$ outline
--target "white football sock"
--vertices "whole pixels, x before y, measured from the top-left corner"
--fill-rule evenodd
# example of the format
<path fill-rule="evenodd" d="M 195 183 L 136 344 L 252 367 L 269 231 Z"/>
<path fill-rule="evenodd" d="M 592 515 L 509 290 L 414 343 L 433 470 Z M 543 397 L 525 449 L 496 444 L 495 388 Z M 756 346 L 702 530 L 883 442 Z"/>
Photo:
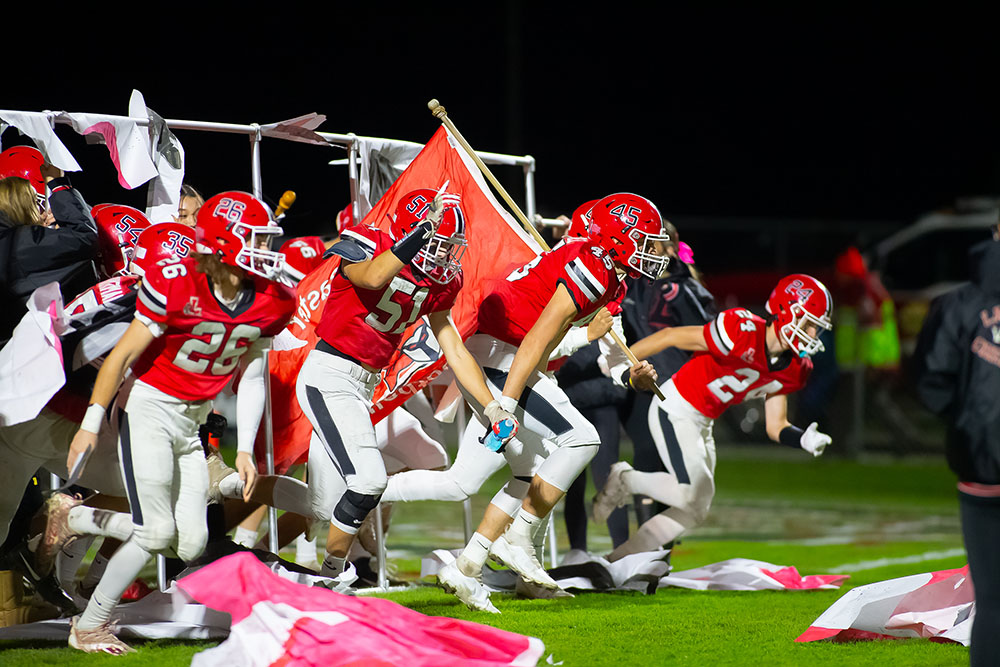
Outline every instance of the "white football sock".
<path fill-rule="evenodd" d="M 522 507 L 517 514 L 507 530 L 509 540 L 521 545 L 533 545 L 533 535 L 538 526 L 545 523 L 542 517 L 538 517 L 530 513 Z"/>
<path fill-rule="evenodd" d="M 345 568 L 346 561 L 346 557 L 337 557 L 327 553 L 327 554 L 321 566 L 320 573 L 321 576 L 335 578 L 342 574 Z"/>
<path fill-rule="evenodd" d="M 224 478 L 219 483 L 219 491 L 222 496 L 226 498 L 241 499 L 243 495 L 244 483 L 238 472 L 234 472 Z"/>
<path fill-rule="evenodd" d="M 300 565 L 310 565 L 317 563 L 317 550 L 315 540 L 309 540 L 306 534 L 302 533 L 296 538 L 295 545 L 296 549 L 295 562 Z"/>
<path fill-rule="evenodd" d="M 123 513 L 81 505 L 71 509 L 68 514 L 68 525 L 75 532 L 86 535 L 96 535 L 114 538 L 124 542 L 130 538 L 134 527 L 130 515 Z"/>
<path fill-rule="evenodd" d="M 115 553 L 109 561 L 108 566 L 77 625 L 81 629 L 94 629 L 108 621 L 112 612 L 119 602 L 123 593 L 135 579 L 152 556 L 132 540 L 127 540 Z"/>
<path fill-rule="evenodd" d="M 484 565 L 489 556 L 489 552 L 493 542 L 476 531 L 458 559 L 458 566 L 461 572 L 467 576 L 480 576 Z"/>
<path fill-rule="evenodd" d="M 250 529 L 238 526 L 235 531 L 233 538 L 233 542 L 247 548 L 253 548 L 257 541 L 258 531 L 255 529 Z"/>

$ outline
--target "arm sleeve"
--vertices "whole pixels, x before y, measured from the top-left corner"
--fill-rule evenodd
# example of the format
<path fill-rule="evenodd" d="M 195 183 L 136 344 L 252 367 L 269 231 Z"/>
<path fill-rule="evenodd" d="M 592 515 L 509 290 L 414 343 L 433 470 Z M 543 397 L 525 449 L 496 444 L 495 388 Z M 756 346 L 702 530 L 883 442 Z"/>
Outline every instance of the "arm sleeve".
<path fill-rule="evenodd" d="M 550 354 L 549 361 L 569 356 L 589 343 L 587 331 L 587 327 L 583 326 L 579 327 L 571 327 Z"/>
<path fill-rule="evenodd" d="M 265 378 L 264 353 L 270 346 L 271 339 L 262 337 L 255 342 L 247 353 L 247 361 L 241 378 L 237 395 L 237 451 L 252 454 L 256 437 L 265 408 Z"/>
<path fill-rule="evenodd" d="M 625 386 L 622 379 L 624 372 L 630 368 L 631 364 L 626 354 L 608 335 L 599 340 L 601 354 L 598 359 L 598 365 L 604 375 L 608 377 L 618 386 Z M 620 336 L 623 341 L 627 340 L 624 333 L 621 316 L 616 316 L 613 321 L 612 329 Z"/>

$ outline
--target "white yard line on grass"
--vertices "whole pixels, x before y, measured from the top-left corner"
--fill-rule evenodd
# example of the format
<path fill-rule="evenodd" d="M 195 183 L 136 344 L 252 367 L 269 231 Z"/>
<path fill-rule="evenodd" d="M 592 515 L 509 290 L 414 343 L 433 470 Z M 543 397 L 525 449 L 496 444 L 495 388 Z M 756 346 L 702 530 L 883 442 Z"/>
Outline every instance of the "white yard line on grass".
<path fill-rule="evenodd" d="M 834 574 L 855 572 L 902 564 L 906 564 L 957 557 L 965 555 L 965 550 L 961 547 L 939 551 L 930 551 L 920 554 L 909 556 L 869 560 L 846 564 L 831 568 L 823 568 L 828 572 Z"/>

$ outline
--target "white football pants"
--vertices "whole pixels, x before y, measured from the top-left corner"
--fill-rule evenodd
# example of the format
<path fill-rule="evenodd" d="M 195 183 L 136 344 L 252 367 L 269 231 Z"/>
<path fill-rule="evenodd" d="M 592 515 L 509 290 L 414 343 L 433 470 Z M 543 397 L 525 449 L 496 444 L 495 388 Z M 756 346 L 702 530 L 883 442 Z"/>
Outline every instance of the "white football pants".
<path fill-rule="evenodd" d="M 131 391 L 120 428 L 120 465 L 134 524 L 133 540 L 148 553 L 168 552 L 172 546 L 178 557 L 185 561 L 193 560 L 201 554 L 207 541 L 206 503 L 209 480 L 205 458 L 198 431 L 212 408 L 212 400 L 192 401 L 179 399 L 140 381 L 136 381 Z"/>

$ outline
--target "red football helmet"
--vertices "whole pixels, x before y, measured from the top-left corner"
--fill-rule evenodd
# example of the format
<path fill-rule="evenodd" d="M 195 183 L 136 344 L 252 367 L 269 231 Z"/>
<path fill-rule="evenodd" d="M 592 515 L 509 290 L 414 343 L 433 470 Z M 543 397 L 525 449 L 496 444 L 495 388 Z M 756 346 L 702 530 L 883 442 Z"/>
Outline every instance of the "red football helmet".
<path fill-rule="evenodd" d="M 350 203 L 338 213 L 335 220 L 336 230 L 338 235 L 349 227 L 354 226 L 353 203 Z"/>
<path fill-rule="evenodd" d="M 103 269 L 108 277 L 129 273 L 128 267 L 141 232 L 150 226 L 150 222 L 142 212 L 129 206 L 114 204 L 100 204 L 92 207 L 91 214 L 98 226 L 98 235 Z"/>
<path fill-rule="evenodd" d="M 670 241 L 669 235 L 664 233 L 660 213 L 654 204 L 646 198 L 630 193 L 616 193 L 597 200 L 590 212 L 591 224 L 590 229 L 591 237 L 605 249 L 610 257 L 624 267 L 633 278 L 641 274 L 652 279 L 658 278 L 666 268 L 669 260 L 664 247 L 657 247 L 658 243 L 665 244 Z"/>
<path fill-rule="evenodd" d="M 45 162 L 43 155 L 38 149 L 28 146 L 15 146 L 3 151 L 0 155 L 0 179 L 14 176 L 23 178 L 29 181 L 39 197 L 44 199 L 46 194 L 46 187 L 44 179 L 41 174 L 41 168 Z"/>
<path fill-rule="evenodd" d="M 128 268 L 128 272 L 138 276 L 143 277 L 146 271 L 157 262 L 170 257 L 186 258 L 192 253 L 195 242 L 194 230 L 186 225 L 172 222 L 165 222 L 151 225 L 140 234 L 135 246 L 131 261 Z"/>
<path fill-rule="evenodd" d="M 213 254 L 226 264 L 241 268 L 271 280 L 278 279 L 284 259 L 281 253 L 268 249 L 271 238 L 283 234 L 280 226 L 273 222 L 271 212 L 264 203 L 249 193 L 229 190 L 208 199 L 199 210 L 195 229 L 196 249 L 200 253 Z"/>
<path fill-rule="evenodd" d="M 322 256 L 326 248 L 320 237 L 316 236 L 307 236 L 289 240 L 281 246 L 280 251 L 284 256 L 285 263 L 304 275 L 309 273 L 323 262 Z"/>
<path fill-rule="evenodd" d="M 570 223 L 566 232 L 566 237 L 587 238 L 590 236 L 590 226 L 592 221 L 591 214 L 591 210 L 598 200 L 590 200 L 580 206 L 573 212 Z"/>
<path fill-rule="evenodd" d="M 465 217 L 461 207 L 459 195 L 445 193 L 443 197 L 444 212 L 442 221 L 438 227 L 433 238 L 427 242 L 414 259 L 412 263 L 432 280 L 440 284 L 449 283 L 461 270 L 461 259 L 466 249 L 465 230 Z M 419 189 L 406 194 L 399 200 L 390 228 L 390 236 L 397 241 L 407 235 L 420 221 L 424 220 L 437 193 L 431 189 Z"/>
<path fill-rule="evenodd" d="M 832 298 L 827 288 L 819 280 L 804 274 L 792 274 L 781 279 L 767 300 L 766 311 L 773 316 L 775 331 L 784 342 L 801 357 L 809 356 L 825 349 L 819 338 L 820 331 L 832 329 L 831 313 L 832 309 Z"/>

